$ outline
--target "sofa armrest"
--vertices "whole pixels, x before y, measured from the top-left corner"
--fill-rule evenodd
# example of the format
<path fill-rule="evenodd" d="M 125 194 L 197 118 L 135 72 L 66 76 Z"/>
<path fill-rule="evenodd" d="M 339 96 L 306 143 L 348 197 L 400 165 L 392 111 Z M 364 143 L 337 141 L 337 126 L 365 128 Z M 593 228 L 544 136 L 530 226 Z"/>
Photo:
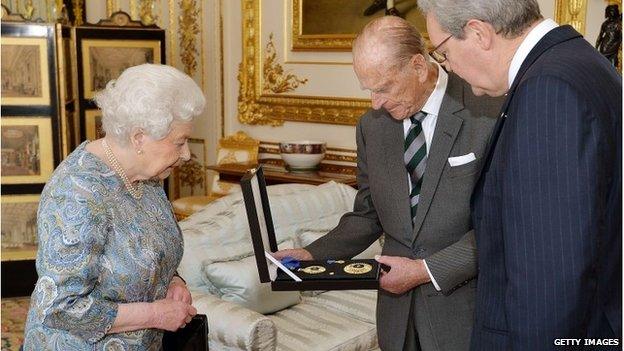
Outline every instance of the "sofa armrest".
<path fill-rule="evenodd" d="M 275 351 L 277 344 L 277 330 L 273 321 L 261 314 L 233 303 L 223 300 L 213 295 L 193 292 L 193 304 L 199 314 L 206 314 L 208 319 L 209 331 L 209 341 L 212 349 L 218 349 L 259 351 L 268 350 Z"/>

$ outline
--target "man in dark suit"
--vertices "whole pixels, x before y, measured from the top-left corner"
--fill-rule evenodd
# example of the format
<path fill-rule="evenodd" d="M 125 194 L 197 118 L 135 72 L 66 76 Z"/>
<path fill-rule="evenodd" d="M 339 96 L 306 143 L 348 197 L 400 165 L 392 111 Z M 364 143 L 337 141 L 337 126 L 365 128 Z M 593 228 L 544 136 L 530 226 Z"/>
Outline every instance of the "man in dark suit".
<path fill-rule="evenodd" d="M 475 98 L 467 84 L 454 75 L 449 75 L 437 64 L 429 60 L 422 37 L 414 27 L 400 17 L 388 16 L 376 20 L 367 25 L 354 43 L 354 70 L 363 89 L 371 90 L 372 108 L 360 119 L 356 131 L 358 163 L 358 190 L 353 211 L 345 215 L 336 228 L 304 249 L 286 250 L 275 254 L 279 259 L 287 255 L 303 259 L 332 259 L 353 257 L 364 250 L 385 232 L 383 255 L 377 259 L 392 268 L 381 277 L 377 311 L 377 326 L 380 347 L 384 350 L 422 350 L 451 351 L 468 350 L 473 318 L 473 309 L 477 270 L 474 239 L 470 217 L 470 196 L 480 170 L 482 157 L 501 102 L 485 98 Z"/>
<path fill-rule="evenodd" d="M 614 344 L 622 333 L 621 280 L 622 239 L 621 216 L 621 144 L 622 90 L 621 79 L 613 67 L 570 26 L 559 26 L 551 19 L 542 19 L 536 0 L 419 0 L 419 6 L 427 15 L 427 24 L 432 43 L 438 46 L 435 56 L 444 60 L 447 67 L 468 81 L 475 91 L 493 96 L 507 95 L 500 118 L 493 132 L 481 177 L 473 195 L 473 213 L 479 260 L 476 318 L 472 339 L 472 350 L 529 350 L 578 349 L 575 342 L 560 339 L 579 339 L 580 345 L 600 343 Z"/>

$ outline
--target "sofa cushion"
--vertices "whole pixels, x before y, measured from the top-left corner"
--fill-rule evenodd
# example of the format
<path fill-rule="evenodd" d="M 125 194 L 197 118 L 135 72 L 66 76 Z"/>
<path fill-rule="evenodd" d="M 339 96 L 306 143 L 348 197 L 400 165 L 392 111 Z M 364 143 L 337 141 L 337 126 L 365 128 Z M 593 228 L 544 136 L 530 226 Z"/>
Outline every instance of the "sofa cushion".
<path fill-rule="evenodd" d="M 223 300 L 215 296 L 191 290 L 194 305 L 197 309 L 198 313 L 206 314 L 208 318 L 209 328 L 209 336 L 210 350 L 275 350 L 276 346 L 276 336 L 277 332 L 274 324 L 269 318 L 265 316 L 240 306 Z"/>
<path fill-rule="evenodd" d="M 313 297 L 304 297 L 305 304 L 312 304 L 320 306 L 324 308 L 339 312 L 366 323 L 376 324 L 376 314 L 377 290 L 341 290 L 337 291 L 330 291 L 319 294 Z"/>
<path fill-rule="evenodd" d="M 272 291 L 269 283 L 264 284 L 259 281 L 255 257 L 251 256 L 244 259 L 226 262 L 218 262 L 206 266 L 204 270 L 210 282 L 218 289 L 223 300 L 232 302 L 262 314 L 272 313 L 287 308 L 300 302 L 300 293 L 296 291 L 280 292 Z"/>
<path fill-rule="evenodd" d="M 241 193 L 235 193 L 215 201 L 180 223 L 184 238 L 184 254 L 178 271 L 191 287 L 200 288 L 205 284 L 202 275 L 202 267 L 215 262 L 239 259 L 247 252 L 251 254 L 251 242 L 245 207 Z M 335 226 L 343 214 L 352 208 L 356 190 L 344 184 L 330 182 L 319 186 L 288 184 L 295 191 L 291 191 L 283 185 L 271 186 L 267 187 L 276 235 L 278 242 L 294 237 L 300 228 L 323 228 Z"/>
<path fill-rule="evenodd" d="M 377 337 L 375 324 L 363 322 L 341 312 L 319 304 L 306 303 L 307 300 L 290 308 L 268 316 L 275 323 L 277 330 L 277 350 L 335 351 L 342 350 L 370 350 L 377 347 Z"/>

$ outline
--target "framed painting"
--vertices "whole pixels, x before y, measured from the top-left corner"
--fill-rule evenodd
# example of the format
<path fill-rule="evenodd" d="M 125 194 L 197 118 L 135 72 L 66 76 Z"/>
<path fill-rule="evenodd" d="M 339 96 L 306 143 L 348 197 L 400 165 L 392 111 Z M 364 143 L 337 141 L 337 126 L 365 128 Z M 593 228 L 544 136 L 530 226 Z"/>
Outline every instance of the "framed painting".
<path fill-rule="evenodd" d="M 293 0 L 292 19 L 292 50 L 297 51 L 350 51 L 352 42 L 365 25 L 373 19 L 385 15 L 386 7 L 386 1 L 365 0 Z M 394 9 L 404 18 L 415 26 L 423 35 L 427 39 L 425 18 L 418 8 L 415 0 L 394 0 Z"/>
<path fill-rule="evenodd" d="M 54 167 L 52 123 L 51 119 L 47 117 L 11 117 L 3 116 L 0 121 L 1 147 L 1 184 L 24 184 L 45 183 L 53 171 Z"/>
<path fill-rule="evenodd" d="M 2 58 L 1 63 L 1 101 L 2 105 L 50 105 L 50 98 L 48 60 L 48 47 L 46 38 L 16 37 L 8 37 L 2 36 L 1 41 L 1 54 Z"/>
<path fill-rule="evenodd" d="M 79 123 L 76 127 L 80 132 L 80 140 L 92 139 L 97 137 L 96 123 L 99 119 L 97 107 L 93 99 L 96 92 L 104 89 L 109 81 L 117 78 L 126 68 L 145 63 L 165 63 L 165 30 L 155 27 L 141 27 L 139 23 L 130 23 L 127 27 L 108 24 L 74 27 L 72 37 L 75 41 L 75 61 L 77 65 L 74 92 L 77 92 L 77 102 L 76 106 Z"/>
<path fill-rule="evenodd" d="M 104 137 L 105 133 L 102 127 L 102 115 L 101 111 L 96 109 L 97 110 L 89 110 L 85 111 L 86 133 L 87 140 L 91 140 L 92 141 Z"/>
<path fill-rule="evenodd" d="M 88 99 L 93 98 L 96 92 L 105 88 L 107 83 L 116 78 L 127 68 L 145 63 L 157 63 L 161 62 L 160 42 L 155 40 L 112 40 L 86 39 L 81 42 L 82 51 L 83 83 L 83 96 Z"/>
<path fill-rule="evenodd" d="M 1 245 L 2 261 L 35 259 L 37 248 L 37 213 L 40 197 L 39 195 L 2 195 L 0 202 L 2 220 L 1 225 Z"/>

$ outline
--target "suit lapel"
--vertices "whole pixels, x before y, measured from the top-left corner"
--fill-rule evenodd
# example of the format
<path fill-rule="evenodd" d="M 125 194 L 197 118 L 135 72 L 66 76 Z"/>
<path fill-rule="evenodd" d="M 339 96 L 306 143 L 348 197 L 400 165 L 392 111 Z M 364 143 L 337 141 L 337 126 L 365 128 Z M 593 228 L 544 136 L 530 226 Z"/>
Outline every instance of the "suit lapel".
<path fill-rule="evenodd" d="M 464 109 L 463 100 L 463 86 L 454 75 L 450 74 L 447 87 L 438 116 L 431 146 L 427 159 L 427 164 L 425 172 L 411 241 L 414 242 L 423 223 L 431 204 L 439 183 L 443 169 L 462 125 L 463 120 L 454 114 Z"/>
<path fill-rule="evenodd" d="M 524 75 L 541 55 L 554 46 L 566 41 L 581 37 L 581 35 L 569 25 L 563 25 L 552 30 L 543 37 L 530 52 L 522 64 L 507 94 L 507 97 L 502 106 L 499 118 L 495 126 L 485 151 L 485 162 L 479 179 L 474 189 L 478 189 L 474 193 L 479 192 L 482 186 L 484 176 L 489 169 L 493 154 L 493 149 L 497 142 L 503 127 L 509 107 L 514 94 Z"/>

